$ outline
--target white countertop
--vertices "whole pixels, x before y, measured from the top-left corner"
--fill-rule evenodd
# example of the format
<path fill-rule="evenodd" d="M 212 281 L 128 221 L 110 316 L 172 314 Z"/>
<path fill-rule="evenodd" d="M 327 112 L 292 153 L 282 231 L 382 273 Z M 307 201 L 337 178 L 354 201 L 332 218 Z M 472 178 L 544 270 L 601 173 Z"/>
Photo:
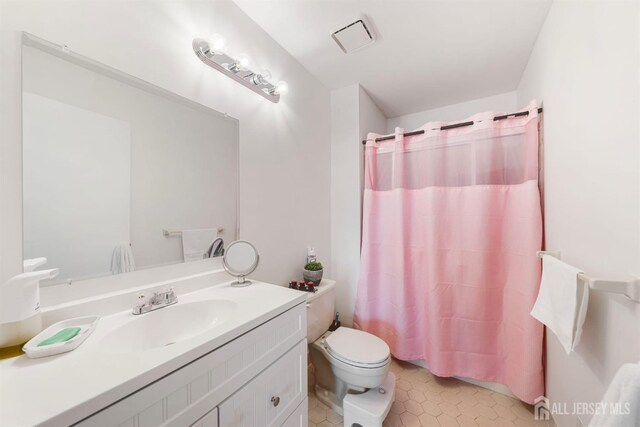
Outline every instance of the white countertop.
<path fill-rule="evenodd" d="M 178 304 L 209 299 L 222 299 L 234 301 L 239 306 L 229 320 L 200 334 L 169 346 L 132 353 L 107 352 L 98 345 L 100 339 L 117 327 L 138 316 L 133 316 L 129 310 L 103 317 L 92 335 L 77 349 L 68 353 L 37 359 L 30 359 L 24 356 L 0 361 L 0 425 L 4 427 L 45 425 L 66 426 L 75 423 L 201 356 L 212 351 L 285 311 L 305 301 L 307 294 L 280 286 L 255 283 L 245 288 L 233 288 L 226 283 L 180 296 Z"/>

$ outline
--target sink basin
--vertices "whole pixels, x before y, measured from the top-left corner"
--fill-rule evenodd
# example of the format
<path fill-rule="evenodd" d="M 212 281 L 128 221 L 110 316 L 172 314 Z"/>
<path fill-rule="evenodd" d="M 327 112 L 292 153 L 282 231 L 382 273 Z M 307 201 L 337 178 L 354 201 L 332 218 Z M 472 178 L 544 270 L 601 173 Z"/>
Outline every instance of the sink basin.
<path fill-rule="evenodd" d="M 201 301 L 179 303 L 139 315 L 130 315 L 132 319 L 111 331 L 100 340 L 99 345 L 101 350 L 119 353 L 137 352 L 169 346 L 178 342 L 188 339 L 205 332 L 224 323 L 237 309 L 236 303 L 226 300 L 205 300 Z"/>

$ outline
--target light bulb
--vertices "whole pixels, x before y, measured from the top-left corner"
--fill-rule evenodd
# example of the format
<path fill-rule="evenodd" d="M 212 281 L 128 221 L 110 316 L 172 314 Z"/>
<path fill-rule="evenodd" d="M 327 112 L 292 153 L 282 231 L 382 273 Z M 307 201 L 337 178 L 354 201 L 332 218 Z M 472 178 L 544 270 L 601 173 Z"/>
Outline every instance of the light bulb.
<path fill-rule="evenodd" d="M 247 54 L 240 54 L 236 59 L 236 64 L 242 69 L 247 69 L 250 63 L 250 60 Z"/>
<path fill-rule="evenodd" d="M 261 69 L 259 73 L 265 81 L 269 82 L 270 81 L 271 81 L 272 76 L 270 71 L 267 69 Z"/>
<path fill-rule="evenodd" d="M 226 43 L 224 38 L 219 34 L 214 34 L 210 36 L 208 41 L 210 50 L 217 54 L 222 54 L 226 53 L 227 49 Z"/>
<path fill-rule="evenodd" d="M 288 92 L 289 87 L 287 82 L 285 81 L 279 81 L 276 85 L 276 92 L 280 94 Z"/>
<path fill-rule="evenodd" d="M 265 69 L 264 69 L 255 74 L 251 77 L 251 82 L 256 85 L 265 85 L 269 83 L 271 78 L 271 74 L 269 70 Z"/>

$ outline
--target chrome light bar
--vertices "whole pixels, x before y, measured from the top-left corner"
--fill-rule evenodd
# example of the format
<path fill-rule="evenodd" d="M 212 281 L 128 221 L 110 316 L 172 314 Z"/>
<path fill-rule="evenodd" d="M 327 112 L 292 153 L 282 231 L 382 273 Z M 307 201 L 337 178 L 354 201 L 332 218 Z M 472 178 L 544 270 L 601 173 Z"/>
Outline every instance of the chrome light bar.
<path fill-rule="evenodd" d="M 280 97 L 278 87 L 270 82 L 263 76 L 249 69 L 246 69 L 241 66 L 239 61 L 224 53 L 218 53 L 211 50 L 208 40 L 197 38 L 192 41 L 193 50 L 200 60 L 209 66 L 217 70 L 269 100 L 275 103 L 279 103 Z"/>

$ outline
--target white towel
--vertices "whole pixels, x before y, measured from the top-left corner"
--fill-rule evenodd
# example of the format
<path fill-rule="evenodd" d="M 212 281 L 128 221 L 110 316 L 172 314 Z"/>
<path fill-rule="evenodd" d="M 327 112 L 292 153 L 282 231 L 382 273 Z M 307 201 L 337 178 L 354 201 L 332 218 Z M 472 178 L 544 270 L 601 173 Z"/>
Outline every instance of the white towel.
<path fill-rule="evenodd" d="M 135 269 L 135 263 L 133 255 L 132 249 L 129 243 L 124 243 L 124 242 L 117 245 L 114 249 L 112 253 L 111 266 L 111 270 L 112 274 L 119 274 L 134 271 Z"/>
<path fill-rule="evenodd" d="M 535 304 L 531 312 L 532 316 L 544 324 L 555 333 L 568 355 L 572 352 L 579 342 L 588 304 L 588 285 L 577 277 L 581 271 L 549 255 L 543 255 L 543 271 L 539 293 Z"/>
<path fill-rule="evenodd" d="M 183 256 L 185 262 L 195 261 L 203 259 L 206 252 L 217 237 L 218 232 L 217 229 L 196 229 L 192 230 L 182 230 Z"/>
<path fill-rule="evenodd" d="M 640 426 L 640 364 L 636 363 L 630 363 L 624 365 L 619 369 L 607 390 L 602 400 L 601 410 L 591 420 L 589 427 L 636 427 Z"/>

